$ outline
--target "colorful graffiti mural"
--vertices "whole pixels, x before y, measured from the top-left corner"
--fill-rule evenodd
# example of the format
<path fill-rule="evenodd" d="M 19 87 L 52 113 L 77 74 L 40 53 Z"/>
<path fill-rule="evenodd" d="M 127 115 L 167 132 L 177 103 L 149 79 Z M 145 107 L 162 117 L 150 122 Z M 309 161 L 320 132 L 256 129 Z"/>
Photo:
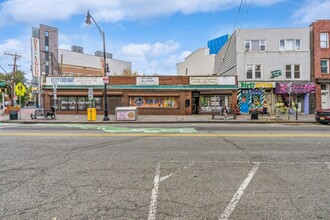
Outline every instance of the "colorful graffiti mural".
<path fill-rule="evenodd" d="M 315 84 L 313 83 L 307 82 L 309 83 L 299 84 L 297 85 L 293 83 L 291 87 L 291 92 L 295 94 L 301 94 L 313 92 L 315 91 Z M 288 93 L 290 84 L 288 83 L 277 83 L 275 91 L 276 94 L 286 94 Z"/>

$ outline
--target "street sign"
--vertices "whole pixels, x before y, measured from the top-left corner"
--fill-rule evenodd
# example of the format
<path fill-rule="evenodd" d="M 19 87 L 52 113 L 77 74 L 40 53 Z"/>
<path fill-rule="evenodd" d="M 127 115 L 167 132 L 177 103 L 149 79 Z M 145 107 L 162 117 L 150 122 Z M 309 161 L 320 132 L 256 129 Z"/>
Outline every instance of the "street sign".
<path fill-rule="evenodd" d="M 103 76 L 103 83 L 108 84 L 109 82 L 109 77 L 107 76 Z"/>
<path fill-rule="evenodd" d="M 274 78 L 282 75 L 281 70 L 273 70 L 275 71 L 271 71 L 272 75 L 271 79 L 272 78 Z"/>
<path fill-rule="evenodd" d="M 26 89 L 24 85 L 20 82 L 15 86 L 15 92 L 17 96 L 24 96 Z"/>
<path fill-rule="evenodd" d="M 6 87 L 6 83 L 1 81 L 0 82 L 0 87 Z"/>
<path fill-rule="evenodd" d="M 93 99 L 93 88 L 89 88 L 88 91 L 88 97 L 89 99 Z"/>

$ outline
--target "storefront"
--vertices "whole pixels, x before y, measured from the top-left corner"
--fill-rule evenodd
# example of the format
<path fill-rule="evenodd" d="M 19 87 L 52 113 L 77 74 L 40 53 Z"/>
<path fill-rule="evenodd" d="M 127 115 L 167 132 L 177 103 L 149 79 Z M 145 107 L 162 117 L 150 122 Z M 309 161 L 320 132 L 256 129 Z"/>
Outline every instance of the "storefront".
<path fill-rule="evenodd" d="M 298 106 L 298 112 L 301 112 L 305 114 L 309 114 L 313 111 L 314 103 L 315 93 L 315 84 L 311 82 L 304 82 L 298 81 L 296 82 L 280 82 L 276 83 L 276 86 L 275 93 L 277 97 L 280 96 L 285 104 L 286 105 L 290 106 L 293 102 L 297 104 Z"/>
<path fill-rule="evenodd" d="M 212 109 L 221 107 L 225 105 L 229 107 L 235 106 L 236 102 L 237 85 L 235 85 L 235 77 L 199 77 L 177 76 L 136 77 L 135 77 L 110 76 L 107 89 L 108 109 L 110 114 L 115 114 L 115 107 L 126 106 L 137 107 L 140 115 L 147 114 L 162 115 L 166 114 L 177 115 L 184 115 L 206 113 L 211 113 Z M 102 77 L 47 77 L 44 87 L 43 97 L 45 105 L 45 109 L 49 109 L 56 104 L 58 114 L 86 114 L 87 108 L 91 107 L 95 107 L 98 114 L 103 114 L 104 108 L 104 86 Z"/>
<path fill-rule="evenodd" d="M 190 77 L 189 83 L 191 88 L 192 87 L 196 88 L 192 92 L 192 114 L 210 114 L 213 109 L 219 111 L 225 106 L 229 109 L 233 109 L 236 104 L 236 97 L 237 91 L 236 78 L 233 76 L 223 76 L 221 77 Z"/>
<path fill-rule="evenodd" d="M 237 101 L 238 109 L 239 107 L 241 113 L 246 114 L 250 112 L 251 108 L 261 108 L 264 101 L 268 102 L 267 103 L 268 111 L 273 113 L 275 104 L 274 90 L 275 86 L 275 82 L 252 82 L 248 81 L 250 82 L 239 82 L 238 85 L 239 89 L 237 95 Z"/>

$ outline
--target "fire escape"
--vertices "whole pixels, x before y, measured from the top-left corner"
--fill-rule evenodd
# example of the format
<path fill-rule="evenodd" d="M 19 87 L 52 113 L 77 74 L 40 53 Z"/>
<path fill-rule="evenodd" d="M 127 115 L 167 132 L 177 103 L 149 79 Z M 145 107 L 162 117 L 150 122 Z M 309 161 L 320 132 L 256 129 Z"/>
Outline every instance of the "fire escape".
<path fill-rule="evenodd" d="M 45 63 L 50 61 L 51 67 L 51 72 L 48 74 L 46 75 L 50 75 L 54 76 L 54 71 L 56 71 L 57 75 L 58 75 L 62 76 L 63 74 L 61 67 L 58 62 L 56 58 L 53 53 L 48 51 L 40 50 L 41 52 L 45 53 L 45 61 L 40 65 L 44 65 Z"/>

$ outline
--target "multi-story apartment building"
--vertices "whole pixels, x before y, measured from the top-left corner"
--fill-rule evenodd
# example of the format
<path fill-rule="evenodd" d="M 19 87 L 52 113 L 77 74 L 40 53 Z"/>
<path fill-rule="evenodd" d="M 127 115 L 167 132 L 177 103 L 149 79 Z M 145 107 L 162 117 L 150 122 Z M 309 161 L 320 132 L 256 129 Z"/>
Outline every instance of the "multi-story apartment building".
<path fill-rule="evenodd" d="M 330 20 L 319 20 L 312 23 L 310 27 L 311 27 L 312 51 L 312 73 L 313 79 L 316 84 L 316 108 L 321 109 L 330 108 L 330 66 L 329 68 L 330 62 L 330 47 L 329 43 L 330 27 Z"/>
<path fill-rule="evenodd" d="M 311 82 L 310 63 L 310 28 L 298 28 L 258 29 L 237 29 L 224 46 L 215 57 L 215 74 L 223 76 L 237 75 L 238 84 L 239 88 L 237 96 L 237 103 L 242 113 L 248 113 L 253 106 L 261 107 L 263 102 L 267 101 L 269 110 L 274 111 L 276 102 L 280 95 L 283 100 L 289 104 L 293 100 L 298 103 L 298 111 L 308 114 L 312 111 L 314 102 L 309 102 L 314 96 L 315 85 Z"/>
<path fill-rule="evenodd" d="M 40 24 L 39 28 L 32 27 L 32 37 L 34 38 L 38 38 L 39 40 L 40 58 L 40 71 L 41 73 L 45 73 L 47 75 L 57 75 L 58 73 L 57 65 L 53 62 L 53 58 L 57 59 L 58 55 L 58 29 L 54 27 L 51 27 L 46 25 Z"/>

